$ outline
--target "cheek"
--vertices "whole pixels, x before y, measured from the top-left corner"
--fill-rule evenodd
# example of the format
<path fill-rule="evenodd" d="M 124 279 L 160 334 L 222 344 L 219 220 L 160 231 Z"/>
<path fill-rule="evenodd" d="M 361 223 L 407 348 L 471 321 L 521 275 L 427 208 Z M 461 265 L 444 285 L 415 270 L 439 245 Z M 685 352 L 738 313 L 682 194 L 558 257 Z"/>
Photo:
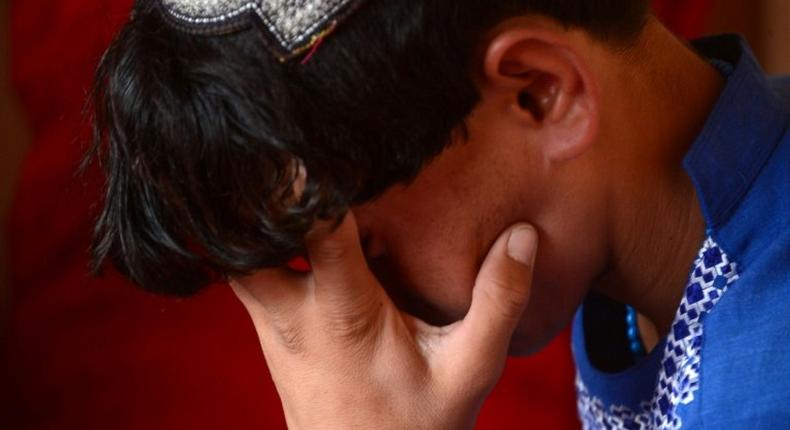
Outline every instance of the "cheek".
<path fill-rule="evenodd" d="M 380 278 L 392 280 L 387 287 L 393 297 L 403 296 L 402 302 L 407 309 L 412 301 L 418 303 L 416 314 L 429 322 L 454 322 L 464 317 L 470 305 L 474 283 L 480 266 L 490 247 L 504 229 L 515 222 L 524 220 L 524 203 L 533 197 L 523 190 L 525 172 L 534 171 L 524 159 L 523 143 L 512 147 L 506 142 L 491 143 L 483 133 L 472 132 L 476 138 L 449 148 L 427 166 L 410 186 L 390 190 L 374 202 L 354 211 L 358 221 L 368 225 L 370 235 L 379 245 L 380 257 L 389 269 L 379 269 Z"/>
<path fill-rule="evenodd" d="M 566 215 L 553 221 L 546 221 L 541 224 L 541 238 L 530 303 L 514 338 L 512 352 L 519 355 L 532 353 L 549 342 L 570 323 L 579 305 L 590 286 L 605 268 L 605 232 L 599 229 L 592 228 L 582 220 L 575 220 Z"/>
<path fill-rule="evenodd" d="M 422 199 L 408 199 L 413 204 L 405 204 L 402 200 L 389 206 L 380 203 L 367 212 L 371 225 L 371 236 L 377 236 L 382 243 L 382 259 L 390 266 L 389 270 L 378 270 L 387 274 L 381 277 L 391 281 L 384 283 L 393 298 L 402 308 L 431 323 L 443 325 L 460 320 L 465 316 L 471 304 L 474 285 L 480 267 L 494 241 L 505 228 L 517 220 L 514 206 L 493 192 L 476 194 L 471 192 L 464 198 L 459 197 L 463 194 L 453 192 Z"/>
<path fill-rule="evenodd" d="M 392 266 L 397 284 L 387 286 L 396 302 L 401 298 L 403 307 L 430 323 L 445 324 L 459 320 L 465 315 L 471 302 L 472 290 L 477 273 L 478 261 L 474 238 L 457 229 L 446 229 L 438 226 L 427 231 L 410 228 L 399 229 L 395 227 L 389 231 L 388 249 L 385 258 Z"/>

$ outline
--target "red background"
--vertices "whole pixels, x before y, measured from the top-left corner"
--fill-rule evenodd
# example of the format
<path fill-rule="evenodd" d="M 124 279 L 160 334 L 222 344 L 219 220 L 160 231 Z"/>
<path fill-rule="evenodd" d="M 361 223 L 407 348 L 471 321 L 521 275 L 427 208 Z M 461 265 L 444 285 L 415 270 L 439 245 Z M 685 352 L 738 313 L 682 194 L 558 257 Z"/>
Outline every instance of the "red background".
<path fill-rule="evenodd" d="M 102 2 L 88 0 L 30 1 L 12 1 L 12 79 L 33 132 L 33 141 L 23 167 L 7 228 L 10 245 L 13 306 L 3 365 L 7 379 L 2 385 L 7 399 L 0 401 L 12 428 L 106 429 L 171 428 L 211 429 L 216 428 L 285 428 L 279 402 L 267 372 L 252 325 L 228 288 L 218 286 L 191 300 L 175 300 L 143 294 L 114 273 L 96 280 L 87 275 L 87 248 L 100 175 L 92 173 L 87 181 L 75 177 L 75 166 L 88 139 L 82 109 L 94 66 L 115 30 L 126 18 L 130 1 Z M 479 423 L 480 429 L 519 428 L 576 429 L 572 366 L 566 333 L 538 356 L 509 360 L 504 376 L 484 408 Z M 709 10 L 711 0 L 657 1 L 655 10 L 681 35 L 694 37 Z"/>

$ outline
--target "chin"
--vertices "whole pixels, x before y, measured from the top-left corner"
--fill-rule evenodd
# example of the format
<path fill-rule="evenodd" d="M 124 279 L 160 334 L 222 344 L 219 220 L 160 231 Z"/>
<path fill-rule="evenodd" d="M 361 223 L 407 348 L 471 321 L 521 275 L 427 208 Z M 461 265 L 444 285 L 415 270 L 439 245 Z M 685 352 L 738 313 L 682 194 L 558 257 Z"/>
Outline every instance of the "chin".
<path fill-rule="evenodd" d="M 508 356 L 521 357 L 532 355 L 540 351 L 550 343 L 553 337 L 547 337 L 546 339 L 524 338 L 514 335 L 510 343 L 508 350 Z"/>
<path fill-rule="evenodd" d="M 508 355 L 517 357 L 520 356 L 528 356 L 539 352 L 553 341 L 571 323 L 572 317 L 560 320 L 546 321 L 540 321 L 529 318 L 522 320 L 521 324 L 517 327 L 511 339 L 508 351 Z"/>

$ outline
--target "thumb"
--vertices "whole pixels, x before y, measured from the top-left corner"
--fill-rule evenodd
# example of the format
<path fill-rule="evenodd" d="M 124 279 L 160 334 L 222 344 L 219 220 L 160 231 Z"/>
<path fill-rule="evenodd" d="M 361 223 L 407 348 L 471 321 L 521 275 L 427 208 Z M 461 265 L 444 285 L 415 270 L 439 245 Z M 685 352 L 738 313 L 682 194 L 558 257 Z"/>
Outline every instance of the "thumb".
<path fill-rule="evenodd" d="M 506 352 L 512 335 L 528 302 L 531 289 L 534 263 L 538 242 L 538 236 L 536 230 L 528 224 L 518 224 L 503 233 L 494 244 L 488 254 L 477 277 L 473 293 L 471 308 L 459 328 L 463 341 L 471 351 L 477 351 L 487 355 L 494 351 Z"/>

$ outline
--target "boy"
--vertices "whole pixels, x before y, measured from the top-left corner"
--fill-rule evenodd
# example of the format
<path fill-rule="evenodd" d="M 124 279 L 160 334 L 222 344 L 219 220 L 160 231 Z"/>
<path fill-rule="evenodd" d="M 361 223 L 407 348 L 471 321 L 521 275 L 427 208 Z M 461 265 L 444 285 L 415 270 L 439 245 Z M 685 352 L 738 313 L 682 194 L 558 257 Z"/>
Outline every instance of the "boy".
<path fill-rule="evenodd" d="M 139 0 L 133 17 L 105 56 L 96 79 L 97 151 L 103 151 L 108 177 L 107 201 L 97 226 L 96 261 L 108 258 L 144 288 L 173 294 L 190 295 L 217 278 L 228 278 L 253 319 L 290 426 L 297 428 L 454 428 L 471 426 L 483 399 L 497 379 L 507 352 L 523 354 L 536 350 L 573 319 L 580 416 L 586 428 L 775 427 L 788 420 L 790 348 L 773 340 L 790 332 L 790 320 L 782 314 L 790 298 L 788 212 L 788 81 L 765 79 L 745 44 L 734 36 L 697 41 L 694 49 L 681 43 L 649 15 L 647 1 L 378 1 L 374 0 L 296 1 Z M 301 254 L 310 258 L 310 273 L 283 267 Z"/>

